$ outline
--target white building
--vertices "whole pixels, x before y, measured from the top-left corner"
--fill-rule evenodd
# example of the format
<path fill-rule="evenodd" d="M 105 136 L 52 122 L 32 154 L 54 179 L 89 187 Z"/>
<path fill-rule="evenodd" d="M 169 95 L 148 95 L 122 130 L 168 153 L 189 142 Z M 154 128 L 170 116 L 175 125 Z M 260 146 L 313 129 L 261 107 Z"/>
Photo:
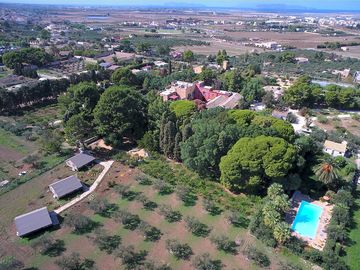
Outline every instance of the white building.
<path fill-rule="evenodd" d="M 345 154 L 347 149 L 347 143 L 348 142 L 344 141 L 341 143 L 337 143 L 332 141 L 326 140 L 324 144 L 324 151 L 334 157 L 340 156 L 344 157 Z"/>

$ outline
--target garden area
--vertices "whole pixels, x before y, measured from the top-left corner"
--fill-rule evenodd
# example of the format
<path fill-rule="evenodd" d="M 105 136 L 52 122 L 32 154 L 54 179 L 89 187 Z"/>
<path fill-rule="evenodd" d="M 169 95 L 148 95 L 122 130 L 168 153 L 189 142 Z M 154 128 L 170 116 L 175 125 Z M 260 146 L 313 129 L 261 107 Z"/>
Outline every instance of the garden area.
<path fill-rule="evenodd" d="M 200 196 L 199 188 L 186 185 L 177 186 L 170 182 L 144 174 L 138 169 L 133 169 L 116 162 L 95 193 L 64 214 L 60 229 L 49 232 L 42 233 L 31 238 L 20 239 L 13 235 L 9 236 L 7 244 L 1 247 L 14 253 L 3 252 L 14 257 L 26 266 L 38 269 L 74 269 L 70 266 L 75 263 L 86 269 L 114 269 L 118 268 L 125 269 L 208 269 L 247 269 L 310 269 L 310 265 L 283 249 L 275 250 L 266 246 L 250 234 L 247 228 L 249 222 L 247 213 L 236 209 L 235 204 L 227 201 L 247 200 L 248 198 L 233 197 L 229 194 L 219 198 L 219 202 L 211 200 L 209 196 Z M 180 168 L 175 167 L 171 171 L 177 179 Z M 212 190 L 220 193 L 221 187 Z M 250 198 L 249 203 L 256 206 Z"/>

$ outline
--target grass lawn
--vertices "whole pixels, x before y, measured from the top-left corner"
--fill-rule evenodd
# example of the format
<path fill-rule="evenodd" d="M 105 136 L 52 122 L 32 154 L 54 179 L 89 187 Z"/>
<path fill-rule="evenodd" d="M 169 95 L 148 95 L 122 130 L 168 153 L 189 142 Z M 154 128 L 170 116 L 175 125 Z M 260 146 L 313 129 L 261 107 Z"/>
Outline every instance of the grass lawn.
<path fill-rule="evenodd" d="M 22 154 L 26 154 L 30 152 L 29 151 L 27 147 L 20 138 L 11 133 L 5 130 L 0 128 L 0 146 L 13 150 Z"/>
<path fill-rule="evenodd" d="M 346 262 L 350 267 L 350 269 L 355 270 L 360 269 L 360 189 L 358 189 L 357 192 L 357 198 L 355 202 L 355 209 L 353 219 L 353 225 L 351 230 L 349 234 L 349 236 L 352 245 L 346 249 L 346 253 L 347 253 L 345 258 Z"/>

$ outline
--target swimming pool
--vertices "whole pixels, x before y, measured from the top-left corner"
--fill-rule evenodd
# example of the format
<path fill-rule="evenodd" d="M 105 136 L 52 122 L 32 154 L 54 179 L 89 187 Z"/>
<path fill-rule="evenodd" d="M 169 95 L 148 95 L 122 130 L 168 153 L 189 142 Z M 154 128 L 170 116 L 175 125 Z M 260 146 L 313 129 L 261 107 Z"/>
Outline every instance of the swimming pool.
<path fill-rule="evenodd" d="M 323 209 L 322 207 L 315 205 L 305 201 L 302 201 L 294 221 L 292 225 L 292 230 L 293 230 L 299 234 L 304 237 L 308 237 L 312 239 L 314 239 L 315 238 L 320 219 Z"/>

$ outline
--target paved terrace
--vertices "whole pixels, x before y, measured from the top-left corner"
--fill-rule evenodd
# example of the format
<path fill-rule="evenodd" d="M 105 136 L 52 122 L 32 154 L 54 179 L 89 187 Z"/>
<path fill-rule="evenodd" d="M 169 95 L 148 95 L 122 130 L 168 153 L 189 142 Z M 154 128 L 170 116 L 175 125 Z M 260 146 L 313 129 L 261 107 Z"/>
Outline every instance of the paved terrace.
<path fill-rule="evenodd" d="M 55 213 L 59 214 L 64 211 L 71 207 L 77 203 L 81 201 L 93 192 L 101 182 L 104 177 L 111 167 L 114 161 L 112 160 L 104 162 L 100 162 L 100 165 L 104 166 L 104 168 L 103 170 L 92 185 L 90 186 L 89 190 L 88 190 L 64 205 L 54 210 Z"/>
<path fill-rule="evenodd" d="M 293 196 L 291 200 L 291 210 L 287 213 L 286 217 L 286 221 L 291 226 L 293 222 L 298 211 L 300 205 L 302 201 L 306 201 L 315 205 L 317 205 L 323 208 L 316 234 L 315 238 L 313 239 L 306 237 L 304 237 L 295 232 L 291 234 L 303 240 L 310 246 L 314 248 L 319 250 L 323 250 L 326 242 L 327 237 L 326 228 L 330 221 L 331 217 L 333 206 L 328 203 L 317 200 L 312 200 L 309 196 L 305 195 L 298 191 L 296 191 Z"/>

